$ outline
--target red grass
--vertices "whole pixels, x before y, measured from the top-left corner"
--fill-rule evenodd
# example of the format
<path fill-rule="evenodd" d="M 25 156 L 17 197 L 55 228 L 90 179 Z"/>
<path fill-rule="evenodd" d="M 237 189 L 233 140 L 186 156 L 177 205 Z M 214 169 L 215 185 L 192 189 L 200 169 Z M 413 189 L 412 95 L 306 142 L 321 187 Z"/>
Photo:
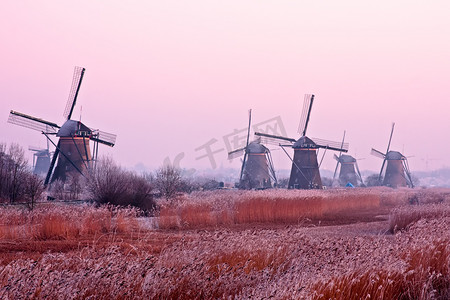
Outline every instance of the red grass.
<path fill-rule="evenodd" d="M 284 191 L 275 190 L 273 191 L 236 193 L 230 192 L 220 194 L 221 199 L 188 198 L 181 202 L 177 202 L 171 205 L 166 205 L 161 208 L 159 218 L 159 228 L 165 229 L 186 228 L 184 229 L 211 227 L 225 225 L 232 225 L 258 223 L 285 224 L 296 224 L 303 223 L 306 219 L 323 221 L 333 219 L 343 214 L 355 214 L 362 211 L 376 211 L 380 205 L 380 196 L 372 192 L 358 192 L 354 194 L 343 191 L 320 193 L 316 191 L 293 191 L 289 194 Z M 215 204 L 220 201 L 220 205 Z"/>

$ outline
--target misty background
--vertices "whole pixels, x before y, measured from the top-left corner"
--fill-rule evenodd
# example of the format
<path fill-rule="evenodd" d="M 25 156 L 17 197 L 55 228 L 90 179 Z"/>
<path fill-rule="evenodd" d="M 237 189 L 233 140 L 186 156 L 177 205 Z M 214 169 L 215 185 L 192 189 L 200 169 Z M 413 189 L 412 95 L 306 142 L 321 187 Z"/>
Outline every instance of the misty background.
<path fill-rule="evenodd" d="M 232 173 L 240 168 L 240 159 L 227 160 L 228 139 L 239 140 L 248 123 L 248 109 L 252 109 L 253 124 L 267 124 L 279 131 L 282 124 L 288 137 L 296 138 L 305 93 L 316 94 L 307 136 L 340 141 L 345 130 L 350 154 L 357 158 L 361 170 L 378 172 L 382 161 L 369 153 L 372 147 L 385 152 L 392 122 L 396 123 L 391 149 L 399 151 L 408 157 L 411 171 L 431 185 L 447 185 L 447 177 L 450 158 L 447 154 L 450 146 L 448 111 L 450 64 L 450 2 L 435 0 L 432 4 L 419 1 L 380 1 L 373 3 L 346 1 L 325 4 L 314 1 L 194 1 L 189 2 L 169 1 L 79 1 L 72 3 L 53 1 L 5 1 L 0 12 L 0 27 L 2 63 L 0 70 L 0 118 L 1 142 L 46 148 L 46 138 L 37 132 L 6 123 L 9 111 L 14 110 L 61 124 L 75 65 L 86 69 L 73 117 L 91 127 L 118 134 L 115 148 L 100 147 L 100 155 L 108 155 L 124 167 L 137 170 L 152 170 L 166 163 L 176 164 L 190 173 Z M 281 150 L 271 146 L 275 167 L 282 174 L 290 169 L 291 162 Z M 326 153 L 322 166 L 322 175 L 333 174 L 335 163 L 331 151 Z"/>

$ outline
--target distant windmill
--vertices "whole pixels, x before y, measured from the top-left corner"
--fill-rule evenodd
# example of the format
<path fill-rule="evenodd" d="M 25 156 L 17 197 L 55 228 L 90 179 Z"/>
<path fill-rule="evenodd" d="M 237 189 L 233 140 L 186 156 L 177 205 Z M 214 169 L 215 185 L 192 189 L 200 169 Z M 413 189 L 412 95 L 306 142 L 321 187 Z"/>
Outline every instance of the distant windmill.
<path fill-rule="evenodd" d="M 353 186 L 364 186 L 363 182 L 357 162 L 357 161 L 353 156 L 340 153 L 338 157 L 335 153 L 334 158 L 337 162 L 335 170 L 333 177 L 333 182 L 334 182 L 339 168 L 340 166 L 339 175 L 339 186 L 345 186 L 349 184 L 349 183 Z M 345 130 L 344 135 L 341 146 L 343 146 L 345 138 Z"/>
<path fill-rule="evenodd" d="M 307 189 L 318 189 L 322 188 L 322 183 L 319 170 L 319 166 L 317 158 L 317 153 L 319 148 L 327 149 L 335 151 L 344 152 L 348 152 L 348 143 L 343 143 L 335 142 L 314 138 L 307 138 L 306 133 L 310 117 L 311 111 L 314 99 L 314 95 L 307 95 L 305 97 L 302 115 L 298 131 L 302 135 L 298 140 L 291 138 L 256 132 L 255 135 L 262 137 L 261 143 L 278 143 L 292 161 L 292 165 L 288 188 Z M 294 156 L 292 159 L 289 155 L 283 148 L 287 146 L 294 148 Z M 279 141 L 291 143 L 288 145 L 282 145 Z"/>
<path fill-rule="evenodd" d="M 408 186 L 409 187 L 414 187 L 411 176 L 407 159 L 404 155 L 397 151 L 391 151 L 390 146 L 394 130 L 395 123 L 393 123 L 389 140 L 387 148 L 386 153 L 382 153 L 382 152 L 372 148 L 371 154 L 375 156 L 383 159 L 382 166 L 379 175 L 379 181 L 380 183 L 384 173 L 383 185 L 395 188 Z"/>
<path fill-rule="evenodd" d="M 275 185 L 277 182 L 270 152 L 268 148 L 263 145 L 257 140 L 249 143 L 251 123 L 251 110 L 249 110 L 249 123 L 247 135 L 246 146 L 230 152 L 229 151 L 228 158 L 231 159 L 244 155 L 244 157 L 241 168 L 239 184 L 239 188 L 244 189 L 263 189 L 272 187 L 272 181 Z"/>
<path fill-rule="evenodd" d="M 33 157 L 33 173 L 38 175 L 42 175 L 47 173 L 50 165 L 50 161 L 51 155 L 49 149 L 42 149 L 33 147 L 29 147 L 29 150 L 34 152 Z"/>
<path fill-rule="evenodd" d="M 85 176 L 86 170 L 90 168 L 92 164 L 92 156 L 89 144 L 90 140 L 94 141 L 94 155 L 97 156 L 98 150 L 98 143 L 104 144 L 112 147 L 115 143 L 116 135 L 92 129 L 88 127 L 79 121 L 71 120 L 71 118 L 84 74 L 85 69 L 80 67 L 75 67 L 71 89 L 64 114 L 65 121 L 61 127 L 55 123 L 14 111 L 11 111 L 7 122 L 39 131 L 47 137 L 47 138 L 56 148 L 46 175 L 45 185 L 57 179 L 65 181 L 69 174 L 79 174 Z M 56 145 L 50 138 L 49 135 L 55 135 L 60 138 Z M 58 162 L 54 171 L 53 171 L 56 161 Z"/>

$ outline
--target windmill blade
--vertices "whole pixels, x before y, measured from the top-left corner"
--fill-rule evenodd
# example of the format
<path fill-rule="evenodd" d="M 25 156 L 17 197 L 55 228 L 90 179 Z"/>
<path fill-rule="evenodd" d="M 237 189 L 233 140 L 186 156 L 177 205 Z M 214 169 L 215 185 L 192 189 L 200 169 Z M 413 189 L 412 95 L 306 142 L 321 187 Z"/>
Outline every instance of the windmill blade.
<path fill-rule="evenodd" d="M 322 157 L 318 166 L 320 168 L 323 161 L 325 155 L 328 149 L 331 149 L 329 148 L 328 147 L 324 149 L 324 153 L 323 153 Z"/>
<path fill-rule="evenodd" d="M 335 153 L 334 156 L 333 156 L 336 161 L 337 161 L 335 169 L 333 176 L 333 183 L 336 177 L 337 172 L 339 165 L 340 161 L 338 156 Z"/>
<path fill-rule="evenodd" d="M 343 152 L 348 152 L 349 144 L 350 143 L 344 143 L 315 138 L 311 138 L 312 141 L 320 148 L 330 149 L 331 150 Z"/>
<path fill-rule="evenodd" d="M 42 151 L 46 151 L 48 149 L 44 149 L 30 146 L 28 148 L 29 151 L 40 152 Z"/>
<path fill-rule="evenodd" d="M 298 133 L 305 137 L 306 133 L 306 132 L 309 121 L 313 103 L 314 99 L 314 95 L 310 94 L 306 94 L 304 98 L 304 102 L 303 107 L 302 114 L 299 125 L 298 129 Z"/>
<path fill-rule="evenodd" d="M 414 182 L 413 184 L 411 173 L 409 167 L 408 161 L 405 158 L 403 161 L 403 167 L 407 178 L 408 184 L 411 188 L 414 188 Z"/>
<path fill-rule="evenodd" d="M 358 163 L 355 163 L 355 167 L 356 167 L 357 174 L 361 183 L 361 186 L 365 186 L 362 178 L 361 173 L 359 168 Z"/>
<path fill-rule="evenodd" d="M 278 184 L 278 183 L 275 170 L 274 167 L 272 158 L 271 153 L 270 151 L 267 151 L 267 158 L 268 162 L 269 174 L 271 177 L 274 183 L 274 186 L 277 186 Z"/>
<path fill-rule="evenodd" d="M 94 134 L 93 135 L 90 139 L 94 141 L 112 147 L 114 146 L 116 141 L 117 135 L 110 133 L 105 132 L 98 130 L 93 130 L 91 129 Z"/>
<path fill-rule="evenodd" d="M 250 133 L 251 125 L 251 108 L 249 111 L 249 119 L 248 130 L 246 144 L 245 149 L 247 149 L 249 142 Z M 240 178 L 240 182 L 242 181 L 244 169 L 245 167 L 247 156 L 247 151 L 244 152 L 244 157 L 243 162 L 241 167 Z"/>
<path fill-rule="evenodd" d="M 386 164 L 386 158 L 384 158 L 381 168 L 379 175 L 379 178 L 378 179 L 381 184 L 381 178 L 383 173 L 384 167 Z"/>
<path fill-rule="evenodd" d="M 38 118 L 21 113 L 11 110 L 8 119 L 8 123 L 9 123 L 24 127 L 41 132 L 54 133 L 60 128 L 57 124 Z"/>
<path fill-rule="evenodd" d="M 392 126 L 392 127 L 389 140 L 386 152 L 386 156 L 389 151 L 392 138 L 394 130 L 395 124 L 393 121 Z"/>
<path fill-rule="evenodd" d="M 47 186 L 50 180 L 51 176 L 53 172 L 53 169 L 60 151 L 60 143 L 58 140 L 58 145 L 57 143 L 56 148 L 52 158 L 52 160 L 49 167 L 44 183 L 44 186 Z M 48 139 L 48 136 L 47 137 Z"/>
<path fill-rule="evenodd" d="M 296 139 L 280 136 L 267 134 L 265 133 L 255 132 L 255 135 L 261 137 L 261 143 L 266 144 L 270 144 L 279 145 L 280 143 L 280 141 L 286 142 L 287 141 L 293 143 L 297 142 L 296 141 Z"/>
<path fill-rule="evenodd" d="M 377 150 L 373 148 L 371 150 L 371 155 L 378 157 L 382 159 L 384 159 L 386 155 L 380 151 Z"/>
<path fill-rule="evenodd" d="M 244 146 L 243 148 L 237 149 L 228 153 L 228 158 L 229 160 L 242 156 L 244 153 L 246 148 Z"/>
<path fill-rule="evenodd" d="M 78 95 L 82 80 L 84 75 L 85 69 L 81 67 L 75 67 L 73 76 L 72 85 L 69 95 L 64 114 L 64 117 L 67 121 L 71 118 L 76 101 Z"/>

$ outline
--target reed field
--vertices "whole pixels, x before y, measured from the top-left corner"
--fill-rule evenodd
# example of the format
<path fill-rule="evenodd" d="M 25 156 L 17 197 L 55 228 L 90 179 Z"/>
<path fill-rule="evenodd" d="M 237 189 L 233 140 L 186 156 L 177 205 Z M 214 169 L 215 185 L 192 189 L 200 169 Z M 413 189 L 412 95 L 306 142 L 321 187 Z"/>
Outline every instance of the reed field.
<path fill-rule="evenodd" d="M 159 200 L 154 216 L 148 217 L 137 209 L 108 206 L 95 207 L 85 204 L 39 203 L 33 211 L 20 206 L 0 206 L 0 299 L 252 299 L 450 299 L 450 189 L 405 189 L 373 188 L 368 189 L 335 189 L 316 191 L 288 190 L 197 192 L 171 200 Z"/>

